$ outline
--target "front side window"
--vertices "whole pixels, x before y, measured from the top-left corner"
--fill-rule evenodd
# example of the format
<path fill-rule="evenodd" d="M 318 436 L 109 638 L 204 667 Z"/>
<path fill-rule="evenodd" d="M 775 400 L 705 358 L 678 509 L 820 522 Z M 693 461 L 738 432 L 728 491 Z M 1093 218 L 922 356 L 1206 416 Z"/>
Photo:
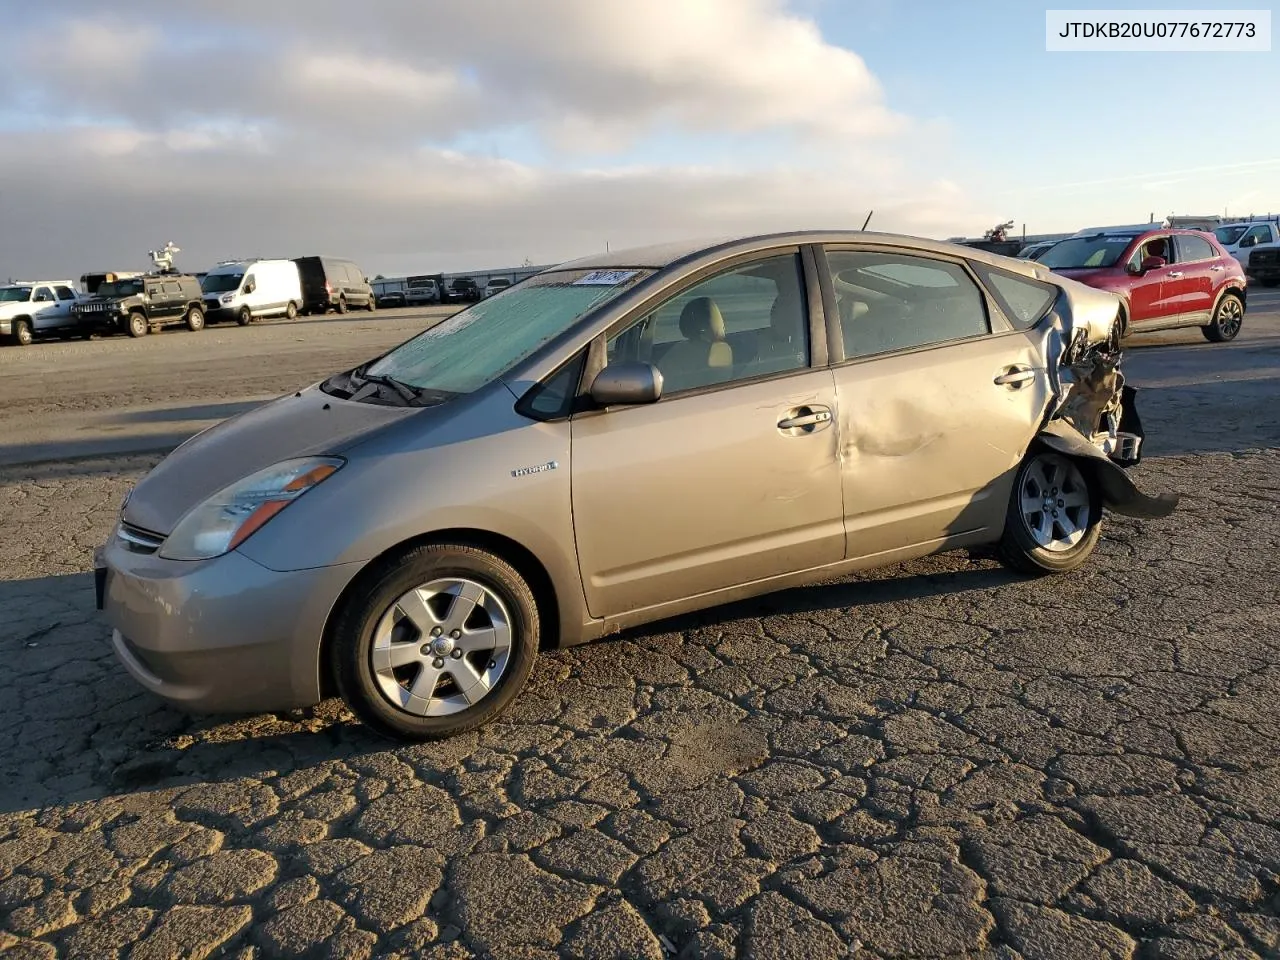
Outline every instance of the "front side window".
<path fill-rule="evenodd" d="M 469 394 L 502 376 L 547 343 L 568 330 L 589 313 L 612 300 L 653 272 L 641 269 L 581 270 L 551 271 L 534 277 L 504 297 L 483 300 L 447 319 L 384 355 L 365 370 L 368 375 L 390 378 L 414 388 L 448 394 Z"/>
<path fill-rule="evenodd" d="M 182 286 L 177 282 L 168 281 L 164 283 L 164 290 L 165 294 L 172 297 L 175 296 L 181 296 L 182 292 Z"/>
<path fill-rule="evenodd" d="M 608 363 L 635 361 L 652 363 L 662 374 L 664 395 L 735 381 L 803 369 L 809 365 L 808 323 L 801 262 L 798 253 L 748 263 L 701 282 L 670 299 L 607 341 Z M 515 296 L 521 288 L 513 288 L 506 296 Z"/>
<path fill-rule="evenodd" d="M 1147 240 L 1136 249 L 1130 260 L 1131 265 L 1140 266 L 1148 258 L 1159 258 L 1167 263 L 1172 260 L 1172 252 L 1170 248 L 1170 238 L 1161 236 Z"/>
<path fill-rule="evenodd" d="M 1179 235 L 1176 240 L 1178 251 L 1178 261 L 1184 263 L 1208 260 L 1216 258 L 1216 253 L 1208 242 L 1201 238 L 1189 235 Z"/>
<path fill-rule="evenodd" d="M 985 335 L 990 329 L 984 298 L 978 286 L 960 264 L 913 255 L 866 251 L 829 251 L 827 255 L 842 327 L 845 357 L 851 359 Z"/>
<path fill-rule="evenodd" d="M 34 302 L 50 302 L 54 300 L 54 296 L 51 290 L 45 287 L 40 287 L 35 290 L 33 298 Z"/>
<path fill-rule="evenodd" d="M 1266 242 L 1270 239 L 1270 228 L 1263 226 L 1258 226 L 1250 229 L 1245 235 L 1245 239 L 1252 239 L 1254 245 Z"/>

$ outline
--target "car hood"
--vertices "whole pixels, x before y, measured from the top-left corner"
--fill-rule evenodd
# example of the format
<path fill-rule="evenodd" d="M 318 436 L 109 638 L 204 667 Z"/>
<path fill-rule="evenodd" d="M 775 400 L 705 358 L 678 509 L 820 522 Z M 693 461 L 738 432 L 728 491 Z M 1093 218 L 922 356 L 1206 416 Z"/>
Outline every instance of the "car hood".
<path fill-rule="evenodd" d="M 1091 285 L 1097 281 L 1114 278 L 1114 271 L 1109 268 L 1052 268 L 1052 273 Z"/>
<path fill-rule="evenodd" d="M 337 455 L 386 426 L 424 412 L 422 407 L 397 407 L 341 400 L 324 393 L 315 385 L 295 394 L 287 395 L 218 424 L 187 440 L 144 477 L 131 494 L 122 516 L 129 524 L 167 536 L 186 512 L 226 486 L 282 460 L 315 455 Z"/>

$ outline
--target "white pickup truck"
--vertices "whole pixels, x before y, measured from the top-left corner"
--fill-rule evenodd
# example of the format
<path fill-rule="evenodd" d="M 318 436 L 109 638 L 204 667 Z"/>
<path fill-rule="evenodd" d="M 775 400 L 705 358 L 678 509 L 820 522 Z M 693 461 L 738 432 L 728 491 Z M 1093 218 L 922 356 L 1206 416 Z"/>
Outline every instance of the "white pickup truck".
<path fill-rule="evenodd" d="M 1253 250 L 1258 247 L 1280 243 L 1280 223 L 1274 220 L 1265 221 L 1253 220 L 1220 225 L 1213 231 L 1215 236 L 1224 249 L 1247 269 Z"/>
<path fill-rule="evenodd" d="M 78 321 L 71 308 L 80 298 L 70 280 L 16 281 L 0 287 L 0 337 L 22 346 L 30 345 L 37 336 L 59 335 L 65 337 L 78 333 Z"/>

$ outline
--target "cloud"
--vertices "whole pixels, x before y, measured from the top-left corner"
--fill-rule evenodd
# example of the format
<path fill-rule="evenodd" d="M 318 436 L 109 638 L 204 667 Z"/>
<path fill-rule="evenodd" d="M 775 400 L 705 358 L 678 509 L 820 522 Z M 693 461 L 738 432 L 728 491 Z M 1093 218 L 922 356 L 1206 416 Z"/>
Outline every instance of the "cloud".
<path fill-rule="evenodd" d="M 549 261 L 601 248 L 685 236 L 807 226 L 856 226 L 874 206 L 877 226 L 950 233 L 965 200 L 953 185 L 920 183 L 906 162 L 913 137 L 937 135 L 891 110 L 877 81 L 857 54 L 826 42 L 814 23 L 773 0 L 659 0 L 637 5 L 581 0 L 438 0 L 429 5 L 372 1 L 355 10 L 339 0 L 190 0 L 182 5 L 136 0 L 109 21 L 96 3 L 61 0 L 14 28 L 14 49 L 24 49 L 21 34 L 68 37 L 67 56 L 0 61 L 0 114 L 37 119 L 0 130 L 0 184 L 0 218 L 7 223 L 42 222 L 38 236 L 0 233 L 0 263 L 19 273 L 128 267 L 164 237 L 180 242 L 182 264 L 192 269 L 229 256 L 346 252 L 378 272 L 479 267 L 510 260 Z M 508 151 L 480 152 L 475 143 L 507 143 Z"/>

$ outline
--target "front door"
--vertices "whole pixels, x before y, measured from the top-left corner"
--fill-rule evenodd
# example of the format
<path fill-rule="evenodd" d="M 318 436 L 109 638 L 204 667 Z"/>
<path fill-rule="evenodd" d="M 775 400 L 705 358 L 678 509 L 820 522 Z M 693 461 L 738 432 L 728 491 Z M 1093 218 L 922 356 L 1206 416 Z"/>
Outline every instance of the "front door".
<path fill-rule="evenodd" d="M 1129 293 L 1130 323 L 1137 326 L 1148 324 L 1164 325 L 1179 314 L 1178 299 L 1181 294 L 1179 283 L 1182 275 L 1170 277 L 1177 269 L 1173 266 L 1174 252 L 1171 247 L 1172 242 L 1170 236 L 1158 236 L 1144 242 L 1135 249 L 1127 263 L 1140 268 L 1142 261 L 1148 257 L 1158 257 L 1164 260 L 1165 264 L 1132 276 L 1128 285 Z"/>
<path fill-rule="evenodd" d="M 608 339 L 608 360 L 652 362 L 664 375 L 664 394 L 657 403 L 586 412 L 572 420 L 572 501 L 579 559 L 588 607 L 593 616 L 606 617 L 840 561 L 845 556 L 834 381 L 828 368 L 811 366 L 805 284 L 799 253 L 794 251 L 749 261 L 690 287 L 621 328 Z"/>
<path fill-rule="evenodd" d="M 1037 334 L 1023 330 L 993 333 L 986 298 L 972 274 L 960 262 L 922 253 L 832 248 L 826 254 L 840 311 L 844 361 L 834 366 L 842 443 L 842 476 L 849 558 L 872 558 L 898 550 L 939 547 L 948 542 L 980 540 L 1003 523 L 1016 468 L 1039 424 L 1050 390 L 1048 375 L 1036 346 Z M 1054 301 L 1053 287 L 1001 273 L 1028 327 L 1045 314 Z"/>

